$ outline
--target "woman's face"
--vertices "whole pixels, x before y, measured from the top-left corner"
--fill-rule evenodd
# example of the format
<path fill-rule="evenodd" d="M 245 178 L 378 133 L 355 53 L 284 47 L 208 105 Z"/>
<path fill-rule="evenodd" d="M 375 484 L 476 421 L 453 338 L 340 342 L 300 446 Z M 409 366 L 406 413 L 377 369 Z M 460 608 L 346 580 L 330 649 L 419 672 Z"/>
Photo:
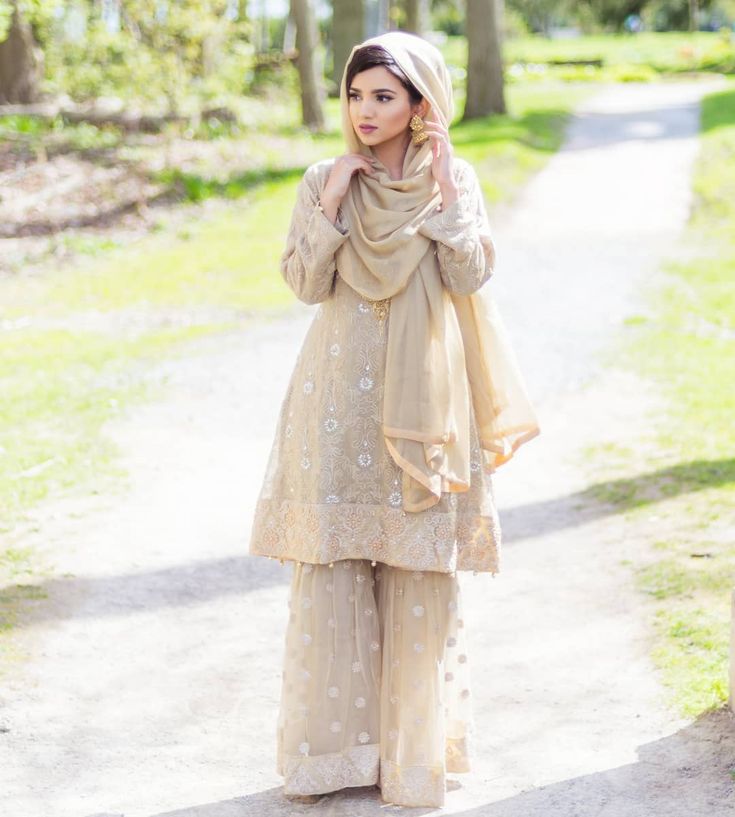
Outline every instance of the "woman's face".
<path fill-rule="evenodd" d="M 355 132 L 362 143 L 372 147 L 398 137 L 410 138 L 408 127 L 409 121 L 415 112 L 422 116 L 426 107 L 424 101 L 412 105 L 409 93 L 396 76 L 383 66 L 374 66 L 355 75 L 348 90 L 349 110 L 350 118 Z"/>

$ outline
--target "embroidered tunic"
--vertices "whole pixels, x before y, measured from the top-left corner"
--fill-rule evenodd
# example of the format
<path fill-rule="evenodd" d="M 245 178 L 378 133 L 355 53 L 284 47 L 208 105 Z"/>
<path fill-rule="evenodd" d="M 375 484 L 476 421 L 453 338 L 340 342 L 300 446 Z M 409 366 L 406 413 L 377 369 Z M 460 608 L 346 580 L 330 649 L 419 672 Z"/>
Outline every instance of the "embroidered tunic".
<path fill-rule="evenodd" d="M 351 233 L 340 212 L 334 226 L 319 207 L 318 199 L 335 160 L 329 159 L 310 165 L 299 185 L 280 272 L 298 298 L 308 304 L 319 304 L 296 361 L 279 414 L 276 433 L 256 507 L 250 542 L 250 554 L 320 564 L 346 559 L 368 559 L 411 570 L 450 572 L 464 570 L 499 572 L 500 531 L 489 467 L 483 463 L 474 415 L 470 409 L 471 486 L 465 493 L 443 493 L 440 502 L 419 513 L 406 512 L 402 507 L 401 470 L 385 447 L 381 425 L 385 355 L 390 313 L 389 303 L 368 301 L 340 278 L 333 255 Z M 446 209 L 439 208 L 418 229 L 434 242 L 443 286 L 465 296 L 479 289 L 493 274 L 494 252 L 480 242 L 478 232 L 489 232 L 482 192 L 475 171 L 467 161 L 452 158 L 460 197 Z"/>

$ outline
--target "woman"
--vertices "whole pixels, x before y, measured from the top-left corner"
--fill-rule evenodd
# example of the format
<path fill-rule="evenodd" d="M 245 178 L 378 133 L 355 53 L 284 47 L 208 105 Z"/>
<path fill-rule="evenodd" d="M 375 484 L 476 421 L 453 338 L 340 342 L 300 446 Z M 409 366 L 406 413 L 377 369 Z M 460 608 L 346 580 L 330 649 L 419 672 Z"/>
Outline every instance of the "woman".
<path fill-rule="evenodd" d="M 468 772 L 472 713 L 458 570 L 498 572 L 500 533 L 490 474 L 539 429 L 492 302 L 476 292 L 492 276 L 495 254 L 478 179 L 469 163 L 454 157 L 447 130 L 453 116 L 452 82 L 439 51 L 420 37 L 392 31 L 353 47 L 341 84 L 342 125 L 348 153 L 310 166 L 301 181 L 281 266 L 284 279 L 302 301 L 321 304 L 308 331 L 288 387 L 255 516 L 250 552 L 294 562 L 277 738 L 278 766 L 287 796 L 313 796 L 347 787 L 379 784 L 383 801 L 409 806 L 442 806 L 446 772 Z"/>

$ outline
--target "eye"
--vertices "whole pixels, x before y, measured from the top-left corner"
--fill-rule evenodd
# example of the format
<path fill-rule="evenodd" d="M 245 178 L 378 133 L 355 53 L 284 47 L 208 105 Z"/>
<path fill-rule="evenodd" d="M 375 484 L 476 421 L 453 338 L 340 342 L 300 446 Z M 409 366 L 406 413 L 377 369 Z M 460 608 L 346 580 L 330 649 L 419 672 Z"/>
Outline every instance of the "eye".
<path fill-rule="evenodd" d="M 391 101 L 393 98 L 389 96 L 381 94 L 377 96 L 377 99 L 382 102 L 383 101 Z"/>
<path fill-rule="evenodd" d="M 350 100 L 359 98 L 358 97 L 358 93 L 357 95 L 355 92 L 351 92 L 347 95 Z"/>

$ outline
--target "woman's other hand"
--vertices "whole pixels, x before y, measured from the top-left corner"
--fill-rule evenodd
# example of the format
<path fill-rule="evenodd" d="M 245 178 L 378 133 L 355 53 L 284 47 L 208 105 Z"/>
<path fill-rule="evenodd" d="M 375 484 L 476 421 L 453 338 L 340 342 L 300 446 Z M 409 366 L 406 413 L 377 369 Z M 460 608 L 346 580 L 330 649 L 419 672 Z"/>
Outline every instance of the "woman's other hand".
<path fill-rule="evenodd" d="M 453 166 L 453 154 L 454 150 L 449 138 L 448 129 L 437 121 L 426 119 L 425 124 L 425 131 L 430 138 L 433 157 L 431 168 L 432 173 L 440 188 L 442 196 L 442 206 L 444 210 L 457 199 L 459 194 L 454 175 Z"/>

